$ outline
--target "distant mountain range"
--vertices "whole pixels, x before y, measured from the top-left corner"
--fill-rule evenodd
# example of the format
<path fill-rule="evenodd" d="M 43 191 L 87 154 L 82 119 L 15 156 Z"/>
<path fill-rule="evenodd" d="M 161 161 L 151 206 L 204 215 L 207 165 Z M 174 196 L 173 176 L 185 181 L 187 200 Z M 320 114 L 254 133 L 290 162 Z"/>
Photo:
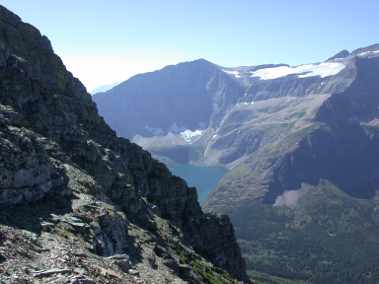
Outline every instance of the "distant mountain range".
<path fill-rule="evenodd" d="M 180 163 L 219 166 L 229 169 L 208 198 L 204 206 L 206 210 L 227 214 L 231 217 L 251 274 L 257 277 L 270 278 L 269 274 L 301 283 L 379 283 L 379 217 L 378 213 L 379 161 L 379 44 L 351 51 L 342 51 L 323 62 L 298 66 L 276 65 L 247 66 L 232 68 L 222 67 L 202 59 L 166 67 L 159 71 L 138 75 L 105 92 L 94 96 L 100 113 L 119 135 L 130 138 L 156 155 Z"/>
<path fill-rule="evenodd" d="M 116 83 L 108 84 L 99 86 L 99 87 L 94 88 L 94 89 L 89 91 L 90 94 L 94 94 L 108 91 L 109 90 L 118 85 L 119 84 L 118 82 Z"/>

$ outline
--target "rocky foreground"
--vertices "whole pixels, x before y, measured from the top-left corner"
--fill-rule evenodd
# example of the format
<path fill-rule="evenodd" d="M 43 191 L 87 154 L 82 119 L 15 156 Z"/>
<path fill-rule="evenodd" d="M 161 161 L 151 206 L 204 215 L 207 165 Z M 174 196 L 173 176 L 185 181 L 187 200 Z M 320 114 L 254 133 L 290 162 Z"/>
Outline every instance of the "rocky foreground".
<path fill-rule="evenodd" d="M 151 158 L 150 154 L 125 139 L 118 138 L 98 114 L 95 106 L 82 84 L 69 73 L 58 56 L 54 54 L 50 42 L 34 27 L 21 21 L 17 16 L 0 6 L 0 283 L 228 283 L 249 282 L 246 275 L 244 262 L 234 236 L 233 228 L 227 217 L 218 217 L 203 213 L 197 201 L 196 189 L 187 187 L 184 181 L 172 175 L 164 165 Z"/>

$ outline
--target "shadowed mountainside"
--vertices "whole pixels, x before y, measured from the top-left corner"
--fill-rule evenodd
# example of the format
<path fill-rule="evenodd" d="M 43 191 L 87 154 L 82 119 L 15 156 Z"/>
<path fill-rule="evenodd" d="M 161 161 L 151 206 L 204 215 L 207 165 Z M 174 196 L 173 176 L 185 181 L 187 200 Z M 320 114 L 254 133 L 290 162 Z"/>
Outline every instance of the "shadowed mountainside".
<path fill-rule="evenodd" d="M 69 73 L 58 56 L 54 54 L 50 42 L 34 27 L 21 21 L 17 16 L 0 5 L 0 237 L 0 282 L 11 283 L 18 281 L 33 283 L 56 281 L 62 283 L 167 283 L 237 283 L 232 277 L 248 282 L 243 261 L 228 218 L 203 213 L 197 201 L 196 189 L 187 187 L 184 181 L 172 175 L 163 164 L 155 160 L 138 146 L 122 138 L 118 138 L 98 114 L 95 106 L 82 84 Z"/>

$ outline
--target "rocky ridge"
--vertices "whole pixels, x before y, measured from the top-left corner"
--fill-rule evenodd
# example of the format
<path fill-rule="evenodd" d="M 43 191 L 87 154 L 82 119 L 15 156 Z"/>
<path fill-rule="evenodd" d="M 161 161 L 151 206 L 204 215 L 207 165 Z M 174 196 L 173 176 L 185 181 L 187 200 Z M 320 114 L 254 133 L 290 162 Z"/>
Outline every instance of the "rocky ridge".
<path fill-rule="evenodd" d="M 170 174 L 166 167 L 136 145 L 123 138 L 118 138 L 98 114 L 95 106 L 82 84 L 69 73 L 58 56 L 54 54 L 49 40 L 31 25 L 22 22 L 19 17 L 0 6 L 0 169 L 0 272 L 0 281 L 7 283 L 146 283 L 234 283 L 233 277 L 241 281 L 249 282 L 232 227 L 227 217 L 218 217 L 203 213 L 197 201 L 196 190 L 188 187 L 184 181 Z"/>

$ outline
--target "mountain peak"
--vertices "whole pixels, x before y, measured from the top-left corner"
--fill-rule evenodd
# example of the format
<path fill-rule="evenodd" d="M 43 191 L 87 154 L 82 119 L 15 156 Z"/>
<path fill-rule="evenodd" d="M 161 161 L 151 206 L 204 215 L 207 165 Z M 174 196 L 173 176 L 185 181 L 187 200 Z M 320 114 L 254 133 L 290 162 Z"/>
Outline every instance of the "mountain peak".
<path fill-rule="evenodd" d="M 208 64 L 213 64 L 213 63 L 203 58 L 198 58 L 200 59 L 196 59 L 192 61 L 189 62 L 193 63 L 197 63 Z"/>
<path fill-rule="evenodd" d="M 0 5 L 0 15 L 1 17 L 4 21 L 13 23 L 16 22 L 21 21 L 21 18 L 6 8 L 4 6 Z"/>
<path fill-rule="evenodd" d="M 216 66 L 215 64 L 203 58 L 201 58 L 197 59 L 188 61 L 181 62 L 173 66 L 175 66 L 208 66 Z"/>
<path fill-rule="evenodd" d="M 345 58 L 349 56 L 350 54 L 351 53 L 347 50 L 345 49 L 337 53 L 333 56 L 329 58 L 328 58 L 327 62 L 328 61 L 340 58 Z"/>

